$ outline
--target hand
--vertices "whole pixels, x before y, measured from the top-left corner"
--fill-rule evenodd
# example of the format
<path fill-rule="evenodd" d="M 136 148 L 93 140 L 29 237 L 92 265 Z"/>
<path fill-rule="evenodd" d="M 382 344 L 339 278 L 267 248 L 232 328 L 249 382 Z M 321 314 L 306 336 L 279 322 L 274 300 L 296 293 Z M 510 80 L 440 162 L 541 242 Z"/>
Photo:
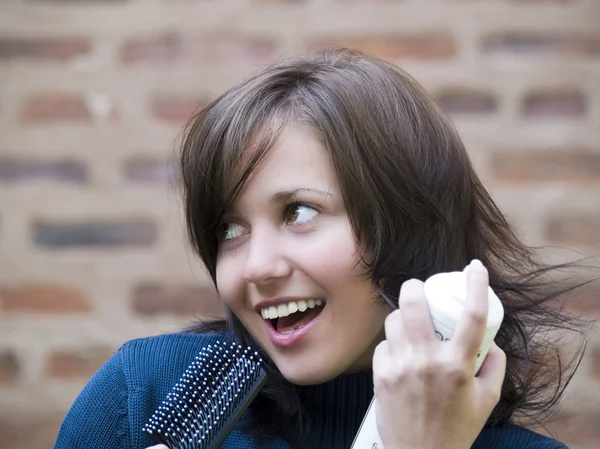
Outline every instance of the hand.
<path fill-rule="evenodd" d="M 476 356 L 484 334 L 488 311 L 487 298 L 488 276 L 487 271 L 479 261 L 473 261 L 467 269 L 467 298 L 464 310 L 451 341 L 441 342 L 435 336 L 423 291 L 423 283 L 417 280 L 411 280 L 404 283 L 400 293 L 400 307 L 385 319 L 386 339 L 377 346 L 373 359 L 374 380 L 378 429 L 386 449 L 470 449 L 499 399 L 506 368 L 506 356 L 498 346 L 493 344 L 479 372 L 475 377 Z"/>
<path fill-rule="evenodd" d="M 156 445 L 151 447 L 145 448 L 148 449 L 169 449 L 166 445 L 158 444 L 160 445 Z"/>

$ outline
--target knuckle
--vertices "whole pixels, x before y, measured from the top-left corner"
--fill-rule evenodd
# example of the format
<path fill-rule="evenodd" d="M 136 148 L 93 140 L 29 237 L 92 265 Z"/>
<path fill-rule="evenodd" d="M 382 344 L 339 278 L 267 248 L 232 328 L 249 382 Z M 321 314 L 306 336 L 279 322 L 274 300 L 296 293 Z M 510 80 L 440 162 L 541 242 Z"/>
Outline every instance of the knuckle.
<path fill-rule="evenodd" d="M 468 309 L 467 311 L 466 309 L 466 314 L 469 321 L 475 325 L 480 326 L 485 326 L 487 322 L 487 316 L 483 311 L 476 309 Z"/>
<path fill-rule="evenodd" d="M 420 306 L 420 302 L 423 300 L 419 296 L 415 295 L 409 295 L 400 300 L 400 306 L 406 316 L 410 316 L 412 318 L 417 317 L 419 312 Z"/>
<path fill-rule="evenodd" d="M 419 305 L 421 298 L 417 295 L 411 294 L 406 296 L 402 302 L 403 307 L 406 309 L 412 309 Z"/>
<path fill-rule="evenodd" d="M 396 323 L 400 323 L 402 320 L 402 315 L 400 309 L 397 309 L 387 315 L 384 321 L 384 325 L 387 327 L 394 326 L 396 326 Z"/>
<path fill-rule="evenodd" d="M 373 361 L 379 360 L 383 360 L 385 359 L 385 355 L 388 350 L 388 345 L 387 340 L 383 340 L 375 347 L 373 355 Z"/>
<path fill-rule="evenodd" d="M 417 378 L 426 383 L 431 383 L 437 379 L 443 371 L 443 363 L 435 355 L 427 354 L 421 354 L 421 355 L 413 359 L 407 367 L 407 375 Z"/>
<path fill-rule="evenodd" d="M 425 380 L 430 380 L 436 378 L 440 372 L 439 368 L 439 364 L 435 362 L 428 360 L 430 361 L 425 361 L 421 363 L 417 366 L 416 372 L 419 377 Z"/>
<path fill-rule="evenodd" d="M 390 367 L 386 369 L 380 370 L 374 374 L 374 383 L 378 385 L 378 388 L 391 389 L 398 385 L 404 377 L 401 370 L 394 369 Z"/>
<path fill-rule="evenodd" d="M 468 371 L 464 365 L 456 362 L 451 362 L 445 365 L 444 376 L 453 384 L 459 386 L 466 384 L 472 376 Z"/>
<path fill-rule="evenodd" d="M 393 311 L 385 318 L 392 321 L 402 320 L 402 313 L 400 309 L 397 309 Z"/>

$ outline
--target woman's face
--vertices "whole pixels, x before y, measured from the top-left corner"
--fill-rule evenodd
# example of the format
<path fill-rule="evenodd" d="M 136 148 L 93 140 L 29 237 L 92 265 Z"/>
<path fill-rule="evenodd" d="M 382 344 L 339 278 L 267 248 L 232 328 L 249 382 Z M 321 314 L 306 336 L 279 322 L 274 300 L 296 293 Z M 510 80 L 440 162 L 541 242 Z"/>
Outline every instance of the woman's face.
<path fill-rule="evenodd" d="M 217 265 L 217 284 L 222 299 L 271 358 L 286 379 L 297 384 L 314 384 L 324 382 L 346 372 L 370 369 L 374 347 L 382 338 L 384 320 L 390 309 L 378 300 L 372 283 L 365 279 L 363 268 L 358 264 L 359 256 L 338 183 L 326 151 L 310 131 L 298 126 L 288 126 L 249 179 L 229 212 L 225 217 Z"/>

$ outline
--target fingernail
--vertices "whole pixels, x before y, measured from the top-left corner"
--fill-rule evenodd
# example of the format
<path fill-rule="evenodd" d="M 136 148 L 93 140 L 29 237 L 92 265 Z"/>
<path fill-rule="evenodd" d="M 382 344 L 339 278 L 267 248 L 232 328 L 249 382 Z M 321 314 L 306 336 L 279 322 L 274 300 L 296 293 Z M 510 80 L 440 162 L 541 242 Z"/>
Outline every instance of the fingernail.
<path fill-rule="evenodd" d="M 473 259 L 470 264 L 470 269 L 474 270 L 475 271 L 484 272 L 485 270 L 485 268 L 480 260 L 476 259 Z"/>

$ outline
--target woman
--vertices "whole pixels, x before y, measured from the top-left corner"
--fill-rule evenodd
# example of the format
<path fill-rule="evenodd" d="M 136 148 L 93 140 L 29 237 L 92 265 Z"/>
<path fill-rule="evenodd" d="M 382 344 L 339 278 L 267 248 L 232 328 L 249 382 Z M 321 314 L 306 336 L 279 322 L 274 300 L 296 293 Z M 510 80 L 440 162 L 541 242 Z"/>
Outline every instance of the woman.
<path fill-rule="evenodd" d="M 568 328 L 570 321 L 547 302 L 568 290 L 546 281 L 553 268 L 538 264 L 513 232 L 478 179 L 456 131 L 416 81 L 391 64 L 348 50 L 331 50 L 279 62 L 233 88 L 200 112 L 188 126 L 181 156 L 186 219 L 191 242 L 206 267 L 227 309 L 226 322 L 200 323 L 186 333 L 148 338 L 127 343 L 90 381 L 66 417 L 55 447 L 147 447 L 151 442 L 139 431 L 202 346 L 228 336 L 262 351 L 270 380 L 222 447 L 227 448 L 349 448 L 375 391 L 379 430 L 386 449 L 560 448 L 565 445 L 513 424 L 514 418 L 546 413 L 559 397 L 572 373 L 561 364 L 554 373 L 542 361 L 553 349 L 544 331 Z M 435 337 L 423 295 L 423 281 L 435 273 L 461 270 L 468 265 L 469 299 L 453 341 L 441 343 Z M 504 304 L 505 318 L 495 342 L 477 376 L 472 376 L 485 322 L 487 279 Z"/>

